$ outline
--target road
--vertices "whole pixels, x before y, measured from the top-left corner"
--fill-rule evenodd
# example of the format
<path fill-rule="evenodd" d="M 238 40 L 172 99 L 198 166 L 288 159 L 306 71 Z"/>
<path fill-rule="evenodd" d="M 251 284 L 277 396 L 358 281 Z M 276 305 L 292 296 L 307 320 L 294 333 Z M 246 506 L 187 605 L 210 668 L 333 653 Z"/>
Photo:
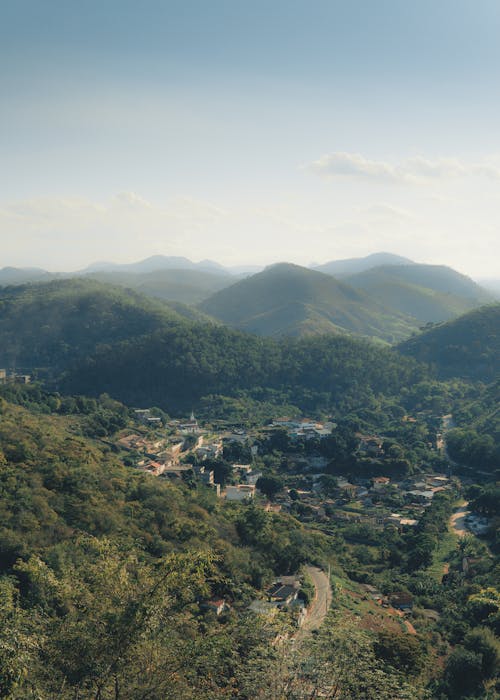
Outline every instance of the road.
<path fill-rule="evenodd" d="M 466 501 L 453 513 L 450 519 L 450 525 L 454 533 L 460 537 L 465 536 L 469 532 L 466 526 L 465 522 L 466 518 L 470 511 L 468 509 L 468 502 Z"/>
<path fill-rule="evenodd" d="M 299 638 L 310 632 L 319 628 L 324 620 L 330 608 L 332 597 L 330 582 L 326 573 L 317 567 L 307 566 L 306 571 L 313 583 L 315 588 L 315 596 L 309 607 L 308 613 L 296 637 Z"/>

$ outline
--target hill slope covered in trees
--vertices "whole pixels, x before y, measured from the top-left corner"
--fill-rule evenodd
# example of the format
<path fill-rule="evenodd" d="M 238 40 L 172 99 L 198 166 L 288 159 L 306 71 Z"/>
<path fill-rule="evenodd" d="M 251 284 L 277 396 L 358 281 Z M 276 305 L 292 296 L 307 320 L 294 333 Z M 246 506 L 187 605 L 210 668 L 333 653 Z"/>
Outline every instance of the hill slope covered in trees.
<path fill-rule="evenodd" d="M 398 351 L 419 361 L 434 365 L 440 378 L 458 377 L 489 382 L 497 377 L 500 370 L 500 304 L 492 304 L 473 311 L 453 320 L 430 328 L 424 332 L 398 345 Z"/>
<path fill-rule="evenodd" d="M 147 334 L 171 324 L 182 324 L 185 318 L 192 320 L 202 320 L 205 316 L 194 309 L 180 305 L 171 306 L 127 290 L 85 279 L 52 281 L 46 284 L 34 284 L 3 288 L 0 292 L 0 366 L 6 367 L 47 368 L 59 371 L 77 358 L 93 352 L 99 345 L 109 345 L 122 340 Z"/>
<path fill-rule="evenodd" d="M 446 266 L 414 265 L 397 265 L 377 267 L 345 278 L 346 282 L 356 288 L 364 291 L 372 298 L 387 307 L 415 318 L 421 323 L 444 321 L 473 309 L 480 305 L 493 300 L 488 292 L 468 278 Z"/>
<path fill-rule="evenodd" d="M 407 335 L 417 327 L 415 323 L 400 313 L 389 311 L 363 293 L 325 274 L 294 265 L 282 263 L 270 267 L 215 294 L 200 305 L 201 310 L 235 328 L 268 336 L 297 336 L 330 332 L 336 333 L 340 332 L 375 337 L 391 342 Z"/>

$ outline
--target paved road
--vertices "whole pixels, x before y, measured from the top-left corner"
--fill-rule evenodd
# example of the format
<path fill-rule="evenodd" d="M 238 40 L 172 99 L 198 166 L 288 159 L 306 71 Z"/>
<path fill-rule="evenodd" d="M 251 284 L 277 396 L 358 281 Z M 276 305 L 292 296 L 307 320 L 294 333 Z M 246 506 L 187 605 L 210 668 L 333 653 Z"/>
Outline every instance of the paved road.
<path fill-rule="evenodd" d="M 307 566 L 306 570 L 315 587 L 315 596 L 311 604 L 307 615 L 297 637 L 302 637 L 307 633 L 319 628 L 324 620 L 330 608 L 332 597 L 332 593 L 330 583 L 327 574 L 317 567 Z"/>

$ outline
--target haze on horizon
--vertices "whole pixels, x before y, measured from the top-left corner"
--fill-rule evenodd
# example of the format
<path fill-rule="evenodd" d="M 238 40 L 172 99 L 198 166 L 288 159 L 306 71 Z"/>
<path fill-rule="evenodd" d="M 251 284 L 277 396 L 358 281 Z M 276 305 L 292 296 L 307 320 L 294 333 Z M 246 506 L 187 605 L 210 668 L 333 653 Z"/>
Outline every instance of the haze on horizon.
<path fill-rule="evenodd" d="M 498 125 L 500 121 L 500 5 L 494 0 L 424 0 L 411 4 L 392 0 L 314 1 L 160 0 L 71 3 L 28 1 L 3 5 L 0 27 L 0 138 L 2 158 L 0 209 L 1 265 L 38 266 L 51 270 L 75 270 L 100 259 L 126 263 L 157 254 L 213 259 L 225 265 L 264 264 L 285 260 L 305 265 L 386 250 L 418 261 L 448 265 L 474 277 L 500 277 L 500 149 Z"/>

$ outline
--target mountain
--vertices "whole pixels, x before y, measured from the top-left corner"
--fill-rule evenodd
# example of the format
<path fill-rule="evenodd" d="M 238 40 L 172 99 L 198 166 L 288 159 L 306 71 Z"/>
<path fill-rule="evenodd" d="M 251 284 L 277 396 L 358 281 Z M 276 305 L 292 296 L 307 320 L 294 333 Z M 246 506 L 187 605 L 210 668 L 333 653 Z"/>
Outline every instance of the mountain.
<path fill-rule="evenodd" d="M 314 266 L 315 270 L 338 277 L 342 277 L 364 271 L 382 265 L 391 265 L 412 264 L 413 261 L 407 258 L 393 254 L 384 252 L 379 252 L 363 257 L 331 261 L 320 265 Z"/>
<path fill-rule="evenodd" d="M 5 267 L 0 270 L 0 286 L 14 285 L 37 281 L 47 281 L 57 276 L 57 275 L 40 268 L 25 268 Z"/>
<path fill-rule="evenodd" d="M 188 304 L 197 304 L 216 292 L 233 283 L 235 278 L 225 273 L 209 272 L 198 269 L 181 269 L 171 268 L 142 273 L 118 270 L 111 270 L 92 273 L 88 276 L 96 280 L 129 288 L 146 295 L 172 301 Z"/>
<path fill-rule="evenodd" d="M 408 334 L 417 326 L 401 314 L 388 311 L 361 292 L 325 274 L 295 265 L 282 263 L 267 268 L 262 272 L 240 281 L 216 293 L 199 306 L 203 311 L 233 327 L 266 336 L 297 336 L 331 332 L 346 332 L 375 337 L 391 342 Z"/>
<path fill-rule="evenodd" d="M 489 382 L 498 377 L 500 372 L 500 304 L 492 304 L 470 312 L 456 319 L 430 328 L 424 332 L 400 344 L 397 349 L 403 354 L 434 366 L 440 378 L 458 377 Z"/>
<path fill-rule="evenodd" d="M 285 404 L 288 396 L 293 396 L 295 405 L 307 407 L 326 400 L 337 401 L 354 390 L 356 401 L 364 402 L 366 392 L 394 393 L 409 382 L 425 376 L 425 370 L 412 361 L 380 345 L 342 335 L 331 335 L 279 342 L 244 333 L 211 323 L 201 323 L 181 315 L 182 308 L 151 299 L 131 291 L 85 279 L 75 279 L 5 288 L 0 293 L 0 367 L 14 367 L 46 376 L 63 391 L 98 396 L 105 392 L 132 405 L 157 405 L 170 410 L 190 410 L 201 398 L 216 394 L 230 396 L 262 386 L 262 391 L 277 392 L 274 401 Z"/>
<path fill-rule="evenodd" d="M 138 262 L 122 264 L 106 262 L 101 262 L 95 263 L 82 270 L 77 273 L 78 275 L 101 272 L 117 272 L 140 273 L 147 273 L 162 270 L 182 269 L 185 270 L 200 270 L 214 273 L 230 275 L 230 274 L 223 266 L 216 262 L 208 260 L 204 260 L 198 263 L 195 263 L 185 257 L 177 256 L 172 256 L 154 255 Z"/>
<path fill-rule="evenodd" d="M 436 322 L 447 320 L 493 300 L 493 296 L 471 279 L 448 267 L 439 265 L 412 264 L 410 265 L 396 265 L 376 267 L 358 274 L 345 277 L 344 281 L 356 288 L 364 291 L 373 299 L 387 307 L 413 317 L 421 323 Z"/>
<path fill-rule="evenodd" d="M 10 287 L 0 290 L 0 367 L 48 368 L 60 372 L 77 358 L 92 353 L 99 345 L 106 345 L 151 333 L 172 323 L 183 324 L 186 316 L 192 316 L 193 312 L 179 305 L 174 309 L 167 304 L 143 296 L 129 290 L 113 287 L 89 279 L 73 279 Z M 198 311 L 195 317 L 200 318 Z"/>

